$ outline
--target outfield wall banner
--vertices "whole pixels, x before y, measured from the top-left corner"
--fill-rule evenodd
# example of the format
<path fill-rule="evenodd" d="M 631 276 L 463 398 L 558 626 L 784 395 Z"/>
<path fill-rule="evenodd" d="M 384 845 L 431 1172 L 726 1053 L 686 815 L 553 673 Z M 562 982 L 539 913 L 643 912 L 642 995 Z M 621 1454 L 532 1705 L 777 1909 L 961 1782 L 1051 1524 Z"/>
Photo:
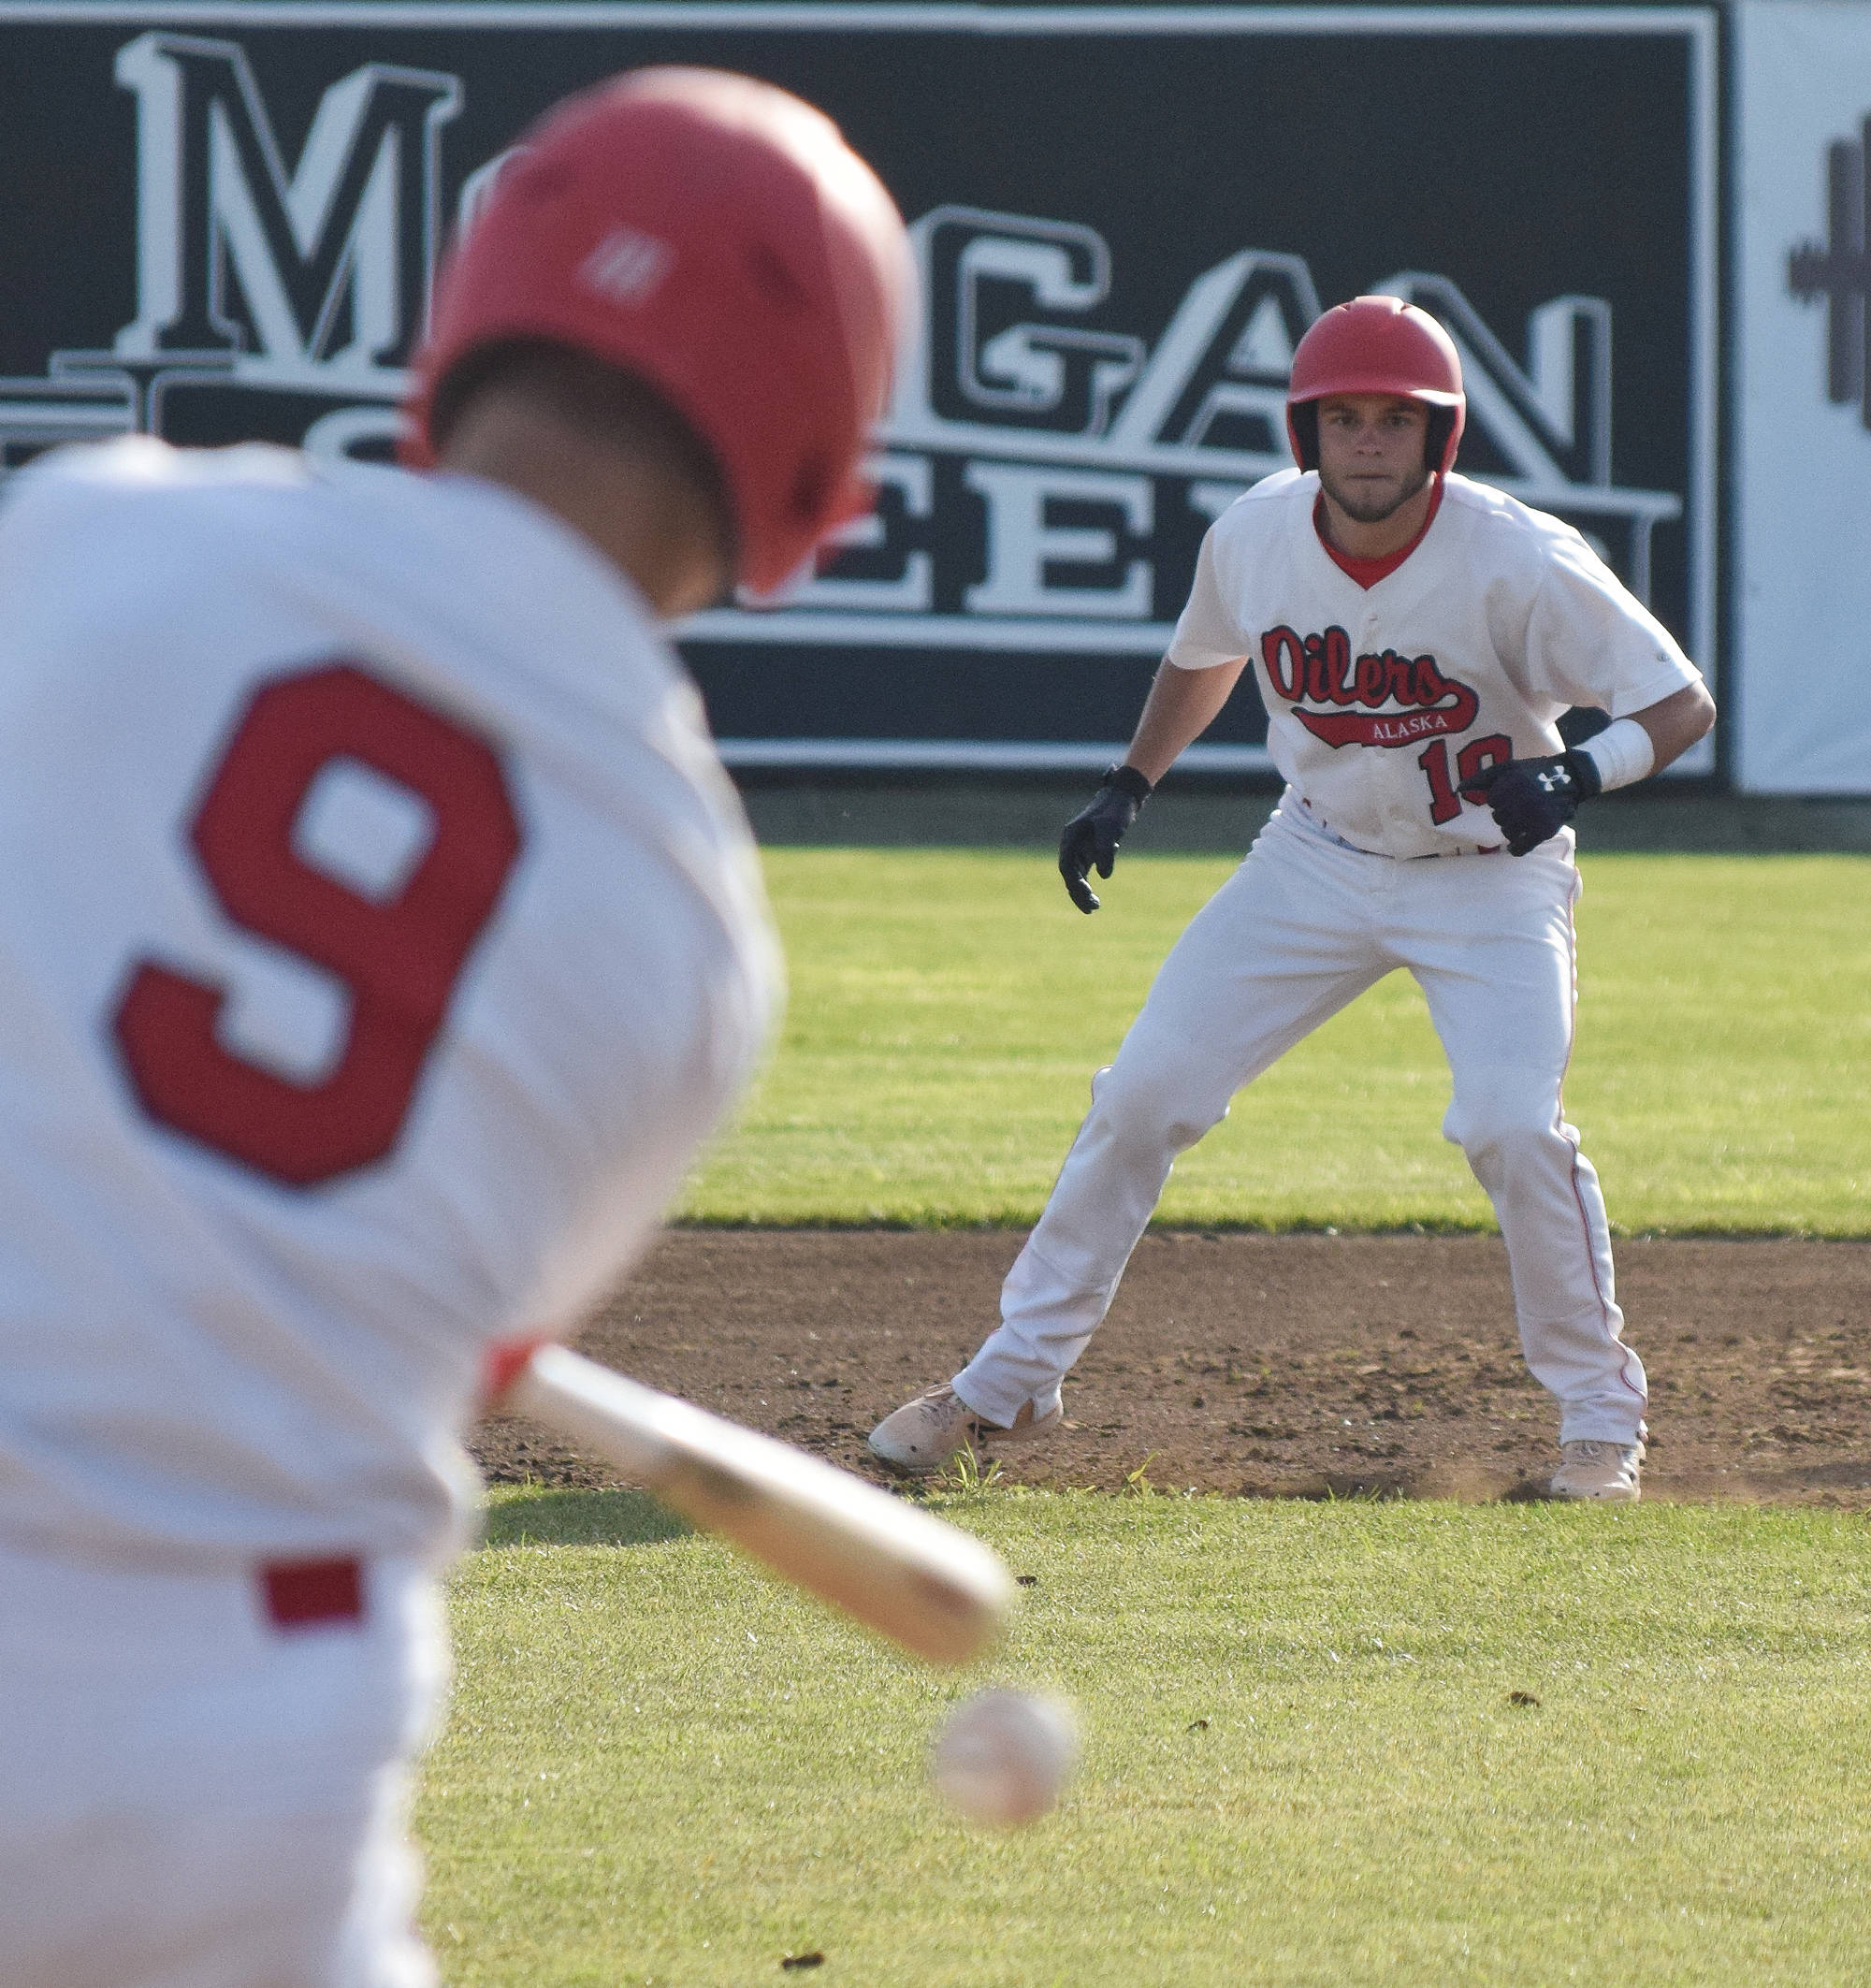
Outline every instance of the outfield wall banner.
<path fill-rule="evenodd" d="M 1738 357 L 1736 572 L 1733 576 L 1733 777 L 1744 791 L 1786 793 L 1871 793 L 1871 357 L 1867 357 L 1867 295 L 1871 295 L 1871 6 L 1831 0 L 1749 0 L 1737 18 Z"/>
<path fill-rule="evenodd" d="M 1369 289 L 1403 294 L 1438 313 L 1462 347 L 1472 400 L 1462 468 L 1577 524 L 1712 672 L 1716 629 L 1719 17 L 1711 7 L 1029 8 L 321 0 L 181 5 L 0 0 L 0 461 L 15 465 L 53 442 L 143 428 L 188 443 L 262 436 L 332 454 L 383 455 L 442 246 L 527 121 L 565 91 L 639 62 L 698 61 L 750 70 L 821 102 L 879 168 L 912 224 L 926 312 L 875 459 L 879 508 L 779 610 L 721 609 L 683 632 L 728 758 L 742 766 L 1095 768 L 1120 750 L 1186 592 L 1203 530 L 1237 492 L 1288 463 L 1282 408 L 1294 344 L 1323 305 Z M 1264 717 L 1246 684 L 1190 763 L 1262 770 Z"/>

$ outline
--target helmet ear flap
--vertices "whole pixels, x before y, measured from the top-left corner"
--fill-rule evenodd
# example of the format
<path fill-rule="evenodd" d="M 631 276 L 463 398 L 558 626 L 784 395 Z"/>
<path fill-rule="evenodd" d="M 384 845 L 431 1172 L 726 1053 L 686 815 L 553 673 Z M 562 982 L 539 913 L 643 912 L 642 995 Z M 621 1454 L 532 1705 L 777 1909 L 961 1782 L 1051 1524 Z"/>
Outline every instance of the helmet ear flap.
<path fill-rule="evenodd" d="M 1458 409 L 1451 407 L 1431 404 L 1428 410 L 1429 416 L 1425 446 L 1426 469 L 1432 474 L 1445 472 L 1452 468 L 1456 451 Z"/>
<path fill-rule="evenodd" d="M 1302 472 L 1318 470 L 1319 462 L 1319 417 L 1317 400 L 1309 400 L 1292 404 L 1288 410 L 1289 438 L 1297 464 Z"/>

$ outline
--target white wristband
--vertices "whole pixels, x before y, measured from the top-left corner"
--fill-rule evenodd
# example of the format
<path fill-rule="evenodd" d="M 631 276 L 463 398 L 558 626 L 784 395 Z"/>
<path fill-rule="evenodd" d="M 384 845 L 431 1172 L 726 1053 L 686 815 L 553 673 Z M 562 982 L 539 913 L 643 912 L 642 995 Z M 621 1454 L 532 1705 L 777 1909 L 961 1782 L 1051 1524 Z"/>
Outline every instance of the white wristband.
<path fill-rule="evenodd" d="M 1646 777 L 1654 769 L 1655 748 L 1647 731 L 1634 718 L 1617 720 L 1574 749 L 1591 760 L 1601 776 L 1601 791 L 1606 791 L 1632 784 Z"/>

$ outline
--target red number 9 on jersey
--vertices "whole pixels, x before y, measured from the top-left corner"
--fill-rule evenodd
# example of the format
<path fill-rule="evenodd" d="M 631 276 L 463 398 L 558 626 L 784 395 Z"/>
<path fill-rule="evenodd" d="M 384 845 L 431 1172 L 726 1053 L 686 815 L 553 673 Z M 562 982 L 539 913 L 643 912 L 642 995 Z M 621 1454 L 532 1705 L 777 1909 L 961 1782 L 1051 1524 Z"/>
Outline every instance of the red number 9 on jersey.
<path fill-rule="evenodd" d="M 221 907 L 235 923 L 325 968 L 349 988 L 349 1029 L 337 1066 L 320 1081 L 301 1084 L 241 1058 L 216 1039 L 227 990 L 147 960 L 137 964 L 113 1023 L 136 1095 L 149 1116 L 289 1186 L 309 1187 L 378 1160 L 394 1147 L 456 982 L 519 853 L 522 837 L 500 760 L 488 745 L 447 716 L 344 661 L 269 681 L 251 700 L 210 780 L 189 835 Z M 395 895 L 376 901 L 309 863 L 294 847 L 294 829 L 319 774 L 338 760 L 358 761 L 426 802 L 434 826 L 425 853 Z"/>

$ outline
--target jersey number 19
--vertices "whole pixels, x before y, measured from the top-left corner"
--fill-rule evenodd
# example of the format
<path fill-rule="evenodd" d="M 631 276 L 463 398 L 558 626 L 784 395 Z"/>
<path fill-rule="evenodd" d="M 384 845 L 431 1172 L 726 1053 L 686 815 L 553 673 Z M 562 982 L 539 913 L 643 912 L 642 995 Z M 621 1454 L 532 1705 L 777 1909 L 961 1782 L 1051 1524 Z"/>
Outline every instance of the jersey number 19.
<path fill-rule="evenodd" d="M 1430 791 L 1430 820 L 1440 825 L 1455 819 L 1461 813 L 1463 805 L 1458 790 L 1481 776 L 1488 768 L 1507 762 L 1513 756 L 1512 739 L 1498 734 L 1472 741 L 1462 748 L 1457 760 L 1457 779 L 1450 781 L 1448 741 L 1440 738 L 1418 756 L 1417 763 L 1424 770 Z"/>

